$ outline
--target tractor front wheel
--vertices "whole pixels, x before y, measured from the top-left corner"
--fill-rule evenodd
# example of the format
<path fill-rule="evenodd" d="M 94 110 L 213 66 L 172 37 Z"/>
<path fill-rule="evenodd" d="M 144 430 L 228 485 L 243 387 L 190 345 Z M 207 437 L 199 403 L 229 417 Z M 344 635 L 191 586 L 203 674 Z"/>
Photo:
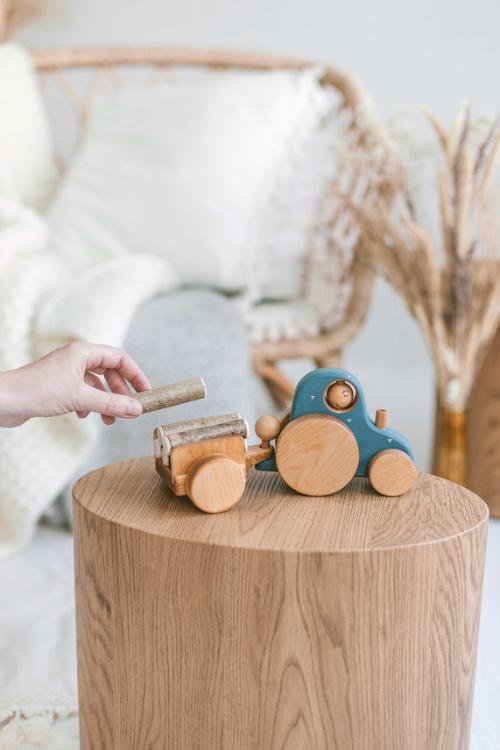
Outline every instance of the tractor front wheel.
<path fill-rule="evenodd" d="M 368 477 L 373 488 L 380 494 L 388 496 L 400 496 L 409 490 L 415 481 L 417 474 L 417 470 L 413 461 L 406 453 L 398 449 L 388 449 L 378 453 L 371 459 L 368 470 Z"/>

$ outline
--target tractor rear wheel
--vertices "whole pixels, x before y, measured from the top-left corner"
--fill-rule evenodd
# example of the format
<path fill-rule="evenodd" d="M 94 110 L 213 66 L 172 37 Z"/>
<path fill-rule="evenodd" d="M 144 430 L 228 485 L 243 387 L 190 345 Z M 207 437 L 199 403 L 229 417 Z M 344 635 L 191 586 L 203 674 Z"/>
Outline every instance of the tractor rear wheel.
<path fill-rule="evenodd" d="M 341 489 L 353 478 L 359 464 L 359 452 L 357 442 L 352 432 L 340 419 L 324 414 L 310 414 L 294 419 L 285 425 L 277 440 L 276 451 L 276 460 L 278 471 L 286 483 L 293 489 L 301 494 L 313 496 L 322 496 L 334 493 Z"/>

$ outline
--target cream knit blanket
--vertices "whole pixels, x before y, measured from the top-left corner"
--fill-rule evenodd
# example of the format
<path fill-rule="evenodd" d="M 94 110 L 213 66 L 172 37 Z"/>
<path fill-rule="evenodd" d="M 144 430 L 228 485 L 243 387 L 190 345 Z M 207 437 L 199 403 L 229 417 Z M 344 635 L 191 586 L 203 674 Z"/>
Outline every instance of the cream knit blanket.
<path fill-rule="evenodd" d="M 144 300 L 161 291 L 170 290 L 179 284 L 176 273 L 164 260 L 148 255 L 125 255 L 113 260 L 87 266 L 85 271 L 76 275 L 66 257 L 51 252 L 45 222 L 34 212 L 20 205 L 12 194 L 7 198 L 0 198 L 0 371 L 18 367 L 72 338 L 120 346 L 136 307 Z M 96 424 L 91 420 L 79 420 L 74 414 L 58 418 L 33 419 L 16 429 L 0 429 L 0 556 L 5 556 L 25 544 L 30 537 L 37 519 L 77 470 L 92 447 L 97 434 Z M 5 188 L 0 195 L 9 195 Z"/>

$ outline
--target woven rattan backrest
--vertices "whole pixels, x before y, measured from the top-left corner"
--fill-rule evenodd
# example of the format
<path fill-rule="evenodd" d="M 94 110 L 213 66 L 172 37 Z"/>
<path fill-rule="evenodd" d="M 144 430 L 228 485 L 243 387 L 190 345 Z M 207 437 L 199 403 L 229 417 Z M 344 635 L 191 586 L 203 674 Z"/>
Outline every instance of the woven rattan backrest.
<path fill-rule="evenodd" d="M 181 69 L 192 69 L 212 71 L 234 69 L 261 70 L 293 69 L 299 70 L 312 65 L 312 61 L 269 55 L 238 52 L 160 48 L 80 48 L 76 49 L 42 50 L 33 52 L 33 57 L 48 104 L 48 109 L 57 113 L 54 124 L 59 159 L 62 164 L 67 159 L 84 124 L 96 92 L 124 85 L 129 78 L 135 76 L 144 84 L 153 84 Z M 370 110 L 370 104 L 362 88 L 349 75 L 325 65 L 322 83 L 335 88 L 339 95 L 339 111 L 361 112 Z M 371 118 L 369 130 L 369 137 L 384 140 L 383 130 L 378 131 Z M 364 140 L 367 134 L 362 132 L 359 124 L 355 127 L 358 142 Z M 359 118 L 359 122 L 365 122 L 368 118 Z"/>

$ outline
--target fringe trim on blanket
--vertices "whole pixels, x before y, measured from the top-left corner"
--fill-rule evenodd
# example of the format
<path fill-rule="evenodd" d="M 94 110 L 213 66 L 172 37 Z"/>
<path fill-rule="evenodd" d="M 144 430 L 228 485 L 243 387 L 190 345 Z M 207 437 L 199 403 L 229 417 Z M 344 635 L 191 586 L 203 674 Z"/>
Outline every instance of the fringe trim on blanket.
<path fill-rule="evenodd" d="M 14 710 L 0 710 L 0 750 L 16 750 L 21 744 L 26 742 L 41 746 L 45 746 L 49 738 L 50 729 L 56 720 L 61 720 L 77 713 L 75 706 L 69 704 L 65 706 L 60 706 L 56 708 L 47 706 L 35 706 Z"/>

